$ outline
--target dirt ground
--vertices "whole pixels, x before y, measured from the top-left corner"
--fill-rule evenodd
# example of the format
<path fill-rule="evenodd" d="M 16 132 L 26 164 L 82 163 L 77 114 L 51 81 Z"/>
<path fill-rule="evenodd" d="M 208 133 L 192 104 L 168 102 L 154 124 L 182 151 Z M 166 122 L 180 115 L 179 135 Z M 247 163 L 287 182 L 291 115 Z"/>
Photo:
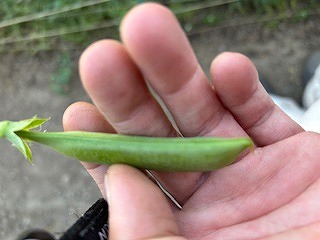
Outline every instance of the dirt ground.
<path fill-rule="evenodd" d="M 52 151 L 38 145 L 32 145 L 35 162 L 35 166 L 31 166 L 10 144 L 0 140 L 0 159 L 1 163 L 0 174 L 0 239 L 14 240 L 24 230 L 32 228 L 44 228 L 54 233 L 58 236 L 64 231 L 94 202 L 101 196 L 94 182 L 77 161 L 67 159 Z M 298 101 L 302 95 L 301 78 L 301 71 L 305 60 L 312 52 L 320 49 L 320 16 L 313 16 L 307 20 L 296 22 L 280 22 L 277 28 L 272 29 L 256 24 L 244 25 L 236 28 L 232 27 L 213 30 L 189 37 L 202 66 L 208 72 L 211 61 L 218 53 L 225 51 L 235 51 L 243 53 L 250 57 L 256 65 L 261 75 L 271 83 L 279 94 L 292 97 Z M 61 119 L 63 113 L 67 106 L 73 102 L 88 99 L 78 79 L 77 68 L 77 60 L 82 51 L 72 51 L 74 62 L 72 79 L 68 94 L 60 95 L 52 91 L 50 87 L 51 75 L 56 70 L 58 52 L 41 52 L 35 55 L 24 53 L 15 54 L 9 53 L 0 53 L 0 104 L 0 120 L 8 119 L 19 120 L 37 115 L 41 117 L 51 117 L 50 123 L 45 126 L 49 131 L 62 130 Z"/>

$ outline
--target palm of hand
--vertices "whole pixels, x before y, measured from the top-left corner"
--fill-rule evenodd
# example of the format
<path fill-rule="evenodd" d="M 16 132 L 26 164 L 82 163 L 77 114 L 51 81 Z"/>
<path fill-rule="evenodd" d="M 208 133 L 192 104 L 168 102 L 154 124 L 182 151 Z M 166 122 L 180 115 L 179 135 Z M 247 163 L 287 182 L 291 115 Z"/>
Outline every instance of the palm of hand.
<path fill-rule="evenodd" d="M 234 165 L 211 174 L 203 185 L 188 201 L 186 206 L 192 206 L 190 211 L 178 213 L 178 219 L 189 219 L 188 225 L 183 221 L 182 229 L 192 235 L 202 233 L 205 239 L 257 239 L 281 233 L 286 234 L 288 230 L 296 229 L 301 232 L 296 238 L 285 235 L 283 239 L 309 239 L 306 233 L 311 234 L 319 233 L 319 216 L 318 212 L 320 205 L 317 200 L 320 195 L 319 164 L 315 155 L 309 156 L 304 149 L 315 147 L 312 141 L 317 141 L 318 136 L 310 136 L 306 134 L 300 134 L 291 138 L 272 145 L 257 149 L 254 154 L 249 155 Z M 193 221 L 194 219 L 202 219 L 203 221 Z M 200 225 L 193 225 L 198 222 Z"/>
<path fill-rule="evenodd" d="M 119 133 L 169 137 L 177 134 L 160 107 L 153 97 L 144 81 L 145 78 L 164 102 L 168 108 L 183 135 L 188 136 L 204 135 L 225 136 L 250 136 L 257 146 L 255 153 L 246 155 L 234 165 L 209 173 L 156 173 L 169 190 L 184 206 L 183 211 L 175 211 L 175 217 L 181 233 L 189 238 L 200 239 L 255 239 L 273 235 L 293 229 L 313 229 L 320 220 L 320 202 L 315 200 L 320 197 L 319 169 L 320 165 L 317 160 L 317 145 L 318 135 L 306 133 L 275 106 L 259 82 L 257 72 L 250 60 L 240 54 L 226 53 L 218 57 L 212 64 L 211 72 L 214 91 L 210 86 L 197 61 L 188 42 L 173 16 L 164 8 L 151 4 L 146 4 L 135 9 L 126 17 L 121 27 L 123 45 L 111 40 L 100 41 L 89 48 L 83 55 L 80 62 L 80 72 L 84 86 L 97 107 L 84 103 L 77 103 L 69 108 L 64 117 L 64 125 L 67 130 L 114 131 Z M 105 166 L 85 165 L 104 193 Z"/>

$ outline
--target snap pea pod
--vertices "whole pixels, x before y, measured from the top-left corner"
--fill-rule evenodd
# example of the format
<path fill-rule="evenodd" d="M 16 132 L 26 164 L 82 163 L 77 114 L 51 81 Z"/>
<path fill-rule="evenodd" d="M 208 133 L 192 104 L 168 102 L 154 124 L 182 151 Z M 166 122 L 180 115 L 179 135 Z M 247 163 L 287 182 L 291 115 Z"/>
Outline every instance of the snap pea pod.
<path fill-rule="evenodd" d="M 130 165 L 138 168 L 165 171 L 208 171 L 224 167 L 232 163 L 242 151 L 249 147 L 252 148 L 253 144 L 250 138 L 220 138 L 210 137 L 166 138 L 135 136 L 129 136 L 117 134 L 84 132 L 79 131 L 69 132 L 48 132 L 30 131 L 30 130 L 43 124 L 47 120 L 34 118 L 16 122 L 0 122 L 0 136 L 4 137 L 13 142 L 16 147 L 32 162 L 32 155 L 26 141 L 33 141 L 50 147 L 63 154 L 82 161 L 104 164 L 108 164 L 121 163 Z"/>

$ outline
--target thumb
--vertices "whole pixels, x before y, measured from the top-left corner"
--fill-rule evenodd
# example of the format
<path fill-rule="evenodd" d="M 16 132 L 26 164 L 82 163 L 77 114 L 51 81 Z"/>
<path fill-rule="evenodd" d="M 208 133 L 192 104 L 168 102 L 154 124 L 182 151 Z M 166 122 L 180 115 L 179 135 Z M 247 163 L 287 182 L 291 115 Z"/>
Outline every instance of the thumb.
<path fill-rule="evenodd" d="M 105 180 L 109 209 L 109 235 L 110 239 L 168 239 L 173 240 L 184 239 L 179 237 L 179 231 L 169 204 L 166 198 L 159 188 L 137 169 L 124 165 L 113 165 L 109 167 Z"/>

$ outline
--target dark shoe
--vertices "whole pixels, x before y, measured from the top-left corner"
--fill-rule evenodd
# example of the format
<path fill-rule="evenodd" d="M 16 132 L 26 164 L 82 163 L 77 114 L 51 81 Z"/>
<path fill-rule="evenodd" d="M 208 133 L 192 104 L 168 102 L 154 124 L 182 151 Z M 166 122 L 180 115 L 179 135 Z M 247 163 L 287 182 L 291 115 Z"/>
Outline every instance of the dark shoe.
<path fill-rule="evenodd" d="M 58 239 L 61 240 L 107 240 L 108 238 L 109 225 L 108 224 L 108 204 L 102 197 L 88 209 L 83 216 L 82 216 Z M 41 230 L 32 230 L 21 235 L 17 240 L 56 240 L 53 235 L 45 231 Z"/>
<path fill-rule="evenodd" d="M 56 240 L 53 235 L 43 230 L 38 229 L 34 229 L 36 230 L 33 230 L 26 232 L 20 236 L 17 240 Z"/>

